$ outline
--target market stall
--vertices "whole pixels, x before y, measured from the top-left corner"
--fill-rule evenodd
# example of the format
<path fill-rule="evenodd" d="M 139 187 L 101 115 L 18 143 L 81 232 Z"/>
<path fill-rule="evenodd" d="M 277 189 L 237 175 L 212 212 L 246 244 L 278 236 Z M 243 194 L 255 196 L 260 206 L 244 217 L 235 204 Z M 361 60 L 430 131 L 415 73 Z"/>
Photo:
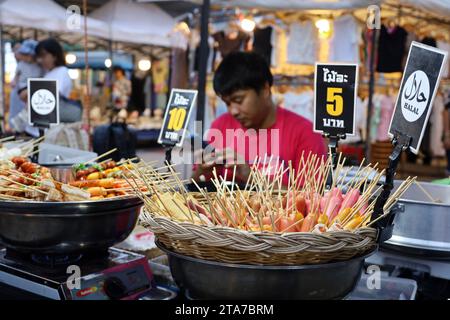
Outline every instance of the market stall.
<path fill-rule="evenodd" d="M 175 20 L 152 4 L 113 0 L 92 11 L 90 16 L 101 24 L 101 51 L 79 52 L 75 45 L 66 57 L 75 80 L 82 86 L 93 82 L 106 86 L 111 67 L 121 65 L 127 74 L 137 67 L 152 81 L 152 104 L 159 106 L 158 125 L 143 121 L 134 124 L 143 138 L 157 139 L 161 128 L 171 127 L 170 135 L 184 137 L 193 101 L 179 94 L 162 116 L 172 86 L 200 88 L 196 119 L 211 121 L 227 110 L 214 95 L 211 82 L 214 73 L 222 58 L 233 51 L 256 51 L 264 58 L 274 75 L 273 98 L 280 105 L 314 124 L 314 129 L 328 139 L 328 152 L 296 155 L 298 162 L 265 152 L 248 163 L 249 170 L 245 180 L 237 179 L 239 167 L 228 164 L 212 169 L 210 177 L 197 180 L 185 177 L 179 165 L 170 163 L 172 146 L 166 145 L 166 161 L 163 166 L 149 160 L 124 154 L 128 146 L 134 144 L 134 135 L 120 122 L 121 145 L 98 155 L 44 143 L 47 137 L 23 141 L 13 136 L 0 140 L 0 245 L 0 295 L 29 299 L 82 300 L 125 299 L 154 300 L 177 298 L 182 301 L 212 299 L 224 300 L 355 299 L 362 298 L 387 299 L 413 299 L 418 291 L 421 298 L 448 298 L 447 292 L 440 294 L 426 280 L 430 276 L 448 280 L 450 242 L 448 238 L 449 186 L 423 182 L 424 177 L 409 171 L 404 165 L 406 152 L 419 151 L 422 171 L 426 142 L 436 155 L 443 153 L 436 140 L 423 138 L 427 129 L 436 137 L 444 130 L 438 125 L 448 87 L 448 64 L 445 68 L 446 50 L 433 50 L 430 39 L 449 45 L 447 6 L 434 1 L 376 1 L 383 13 L 379 30 L 367 28 L 367 6 L 375 3 L 366 0 L 329 2 L 317 1 L 210 1 L 203 2 L 202 15 L 187 20 L 190 38 L 188 42 L 172 33 Z M 319 109 L 318 90 L 326 91 L 334 85 L 354 99 L 344 106 L 354 108 L 353 125 L 341 128 L 357 131 L 353 139 L 347 139 L 346 133 L 316 128 Z M 367 287 L 367 264 L 376 264 L 383 273 L 384 295 Z M 114 133 L 108 123 L 94 134 L 94 144 L 109 150 Z M 342 81 L 328 81 L 323 68 L 342 68 L 342 61 L 354 72 L 340 74 Z M 405 38 L 415 34 L 415 63 L 407 63 L 408 46 Z M 76 286 L 67 280 L 67 266 L 81 267 Z M 420 91 L 411 74 L 425 73 L 428 91 Z M 401 102 L 403 91 L 413 101 L 409 105 Z M 428 297 L 424 292 L 427 285 L 435 292 Z M 97 114 L 101 120 L 107 117 L 100 107 Z M 101 89 L 92 92 L 93 100 L 101 95 Z M 322 107 L 329 108 L 324 94 Z M 405 284 L 397 292 L 395 283 Z M 16 8 L 9 6 L 12 18 Z"/>

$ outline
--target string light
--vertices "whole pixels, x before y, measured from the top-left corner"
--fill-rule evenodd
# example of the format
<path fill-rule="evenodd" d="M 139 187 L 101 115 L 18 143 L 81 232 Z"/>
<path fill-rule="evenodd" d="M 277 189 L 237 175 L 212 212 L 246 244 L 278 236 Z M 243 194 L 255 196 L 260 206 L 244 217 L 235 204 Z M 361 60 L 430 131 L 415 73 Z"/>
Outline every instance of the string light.
<path fill-rule="evenodd" d="M 65 58 L 66 63 L 70 65 L 70 64 L 74 64 L 77 60 L 77 58 L 75 54 L 70 53 L 66 55 Z"/>
<path fill-rule="evenodd" d="M 328 38 L 331 34 L 331 30 L 330 21 L 326 19 L 320 19 L 315 22 L 315 25 L 319 32 L 319 37 L 324 38 Z"/>
<path fill-rule="evenodd" d="M 247 18 L 245 18 L 241 20 L 240 24 L 242 29 L 247 32 L 252 32 L 255 28 L 256 24 L 254 20 Z"/>
<path fill-rule="evenodd" d="M 112 62 L 111 59 L 107 58 L 104 63 L 106 68 L 110 68 L 112 66 Z"/>
<path fill-rule="evenodd" d="M 147 59 L 142 59 L 138 62 L 138 66 L 139 70 L 143 71 L 147 71 L 151 69 L 151 61 Z"/>

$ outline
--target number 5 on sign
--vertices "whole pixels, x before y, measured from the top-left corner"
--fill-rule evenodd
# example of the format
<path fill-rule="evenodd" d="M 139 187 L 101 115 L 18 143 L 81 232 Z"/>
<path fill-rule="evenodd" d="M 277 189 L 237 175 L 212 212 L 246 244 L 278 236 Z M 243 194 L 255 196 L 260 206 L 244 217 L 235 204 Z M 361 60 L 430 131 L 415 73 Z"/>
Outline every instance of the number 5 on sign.
<path fill-rule="evenodd" d="M 175 108 L 169 111 L 169 117 L 170 117 L 167 129 L 169 130 L 178 131 L 182 129 L 187 114 L 186 109 L 182 108 Z"/>
<path fill-rule="evenodd" d="M 340 116 L 343 112 L 343 99 L 341 93 L 342 95 L 343 88 L 329 87 L 327 89 L 327 102 L 326 109 L 328 114 L 334 116 Z"/>

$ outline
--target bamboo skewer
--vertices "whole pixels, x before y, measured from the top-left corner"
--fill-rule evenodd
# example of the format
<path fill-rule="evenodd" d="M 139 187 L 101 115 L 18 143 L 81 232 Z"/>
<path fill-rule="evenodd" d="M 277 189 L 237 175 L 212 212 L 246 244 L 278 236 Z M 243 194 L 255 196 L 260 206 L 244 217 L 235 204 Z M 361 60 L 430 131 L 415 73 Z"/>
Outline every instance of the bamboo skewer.
<path fill-rule="evenodd" d="M 0 143 L 2 143 L 13 140 L 17 137 L 14 136 L 11 136 L 3 138 L 0 139 Z"/>
<path fill-rule="evenodd" d="M 108 155 L 113 153 L 113 152 L 117 151 L 117 148 L 115 148 L 113 149 L 108 151 L 90 160 L 83 163 L 85 165 L 96 161 L 102 158 L 103 158 Z"/>
<path fill-rule="evenodd" d="M 438 203 L 443 202 L 438 199 L 434 199 L 431 195 L 419 182 L 415 181 L 414 180 L 415 185 L 417 185 L 422 192 L 432 201 L 430 202 L 436 203 Z"/>

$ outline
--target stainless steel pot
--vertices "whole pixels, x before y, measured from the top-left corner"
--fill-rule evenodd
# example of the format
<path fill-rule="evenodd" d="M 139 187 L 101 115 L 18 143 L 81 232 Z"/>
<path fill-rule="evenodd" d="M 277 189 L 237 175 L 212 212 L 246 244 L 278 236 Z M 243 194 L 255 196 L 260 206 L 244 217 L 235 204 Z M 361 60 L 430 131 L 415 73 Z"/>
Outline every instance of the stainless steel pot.
<path fill-rule="evenodd" d="M 409 188 L 398 202 L 395 209 L 397 212 L 394 221 L 393 237 L 382 246 L 408 253 L 414 253 L 422 255 L 443 256 L 450 256 L 450 186 L 421 182 L 421 185 L 433 198 L 441 201 L 441 203 L 433 203 L 427 196 L 418 186 L 414 184 Z M 402 181 L 395 181 L 395 186 L 399 185 Z"/>
<path fill-rule="evenodd" d="M 139 198 L 133 197 L 116 199 L 108 199 L 100 201 L 72 202 L 36 202 L 0 201 L 0 242 L 6 247 L 23 252 L 49 254 L 63 254 L 95 250 L 104 250 L 126 239 L 136 225 L 143 203 Z"/>
<path fill-rule="evenodd" d="M 339 299 L 344 298 L 353 291 L 361 276 L 365 258 L 375 252 L 373 251 L 366 255 L 342 262 L 313 265 L 291 266 L 263 266 L 223 263 L 199 259 L 179 254 L 169 250 L 157 242 L 158 247 L 168 254 L 172 275 L 178 286 L 190 297 L 196 299 L 218 299 L 235 300 L 258 299 L 270 300 L 315 299 Z"/>

